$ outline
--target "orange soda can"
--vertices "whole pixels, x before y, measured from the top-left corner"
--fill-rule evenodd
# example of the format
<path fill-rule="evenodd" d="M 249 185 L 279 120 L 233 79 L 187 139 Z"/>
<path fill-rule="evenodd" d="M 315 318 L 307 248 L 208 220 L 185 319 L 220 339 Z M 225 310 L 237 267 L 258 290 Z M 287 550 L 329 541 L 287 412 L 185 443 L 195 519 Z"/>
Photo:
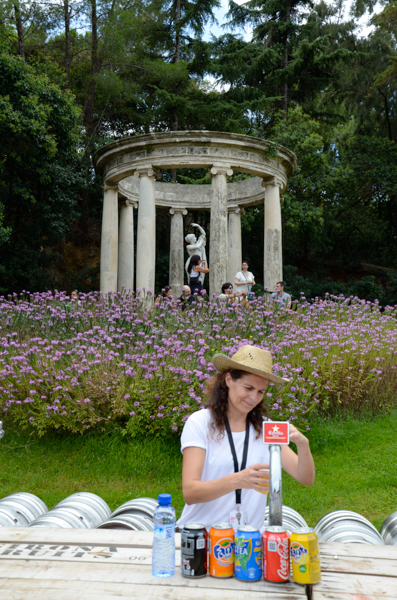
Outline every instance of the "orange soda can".
<path fill-rule="evenodd" d="M 234 529 L 230 523 L 215 523 L 211 525 L 208 540 L 208 574 L 214 577 L 226 578 L 234 576 Z"/>
<path fill-rule="evenodd" d="M 292 566 L 292 571 L 293 579 L 296 583 L 304 585 L 318 583 L 321 579 L 321 570 L 320 566 L 318 538 L 313 528 L 303 527 L 294 529 L 290 537 L 290 550 Z"/>

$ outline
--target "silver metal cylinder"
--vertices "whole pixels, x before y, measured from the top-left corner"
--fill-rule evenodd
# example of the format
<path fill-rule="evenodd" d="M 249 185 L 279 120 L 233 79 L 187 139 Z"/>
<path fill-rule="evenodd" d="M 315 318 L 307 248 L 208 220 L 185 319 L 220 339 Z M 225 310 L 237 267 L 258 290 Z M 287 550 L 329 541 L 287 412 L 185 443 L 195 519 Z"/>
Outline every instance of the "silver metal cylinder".
<path fill-rule="evenodd" d="M 272 444 L 269 446 L 270 456 L 270 474 L 269 497 L 269 526 L 282 526 L 283 523 L 282 518 L 282 479 L 281 456 L 281 446 L 278 444 Z"/>

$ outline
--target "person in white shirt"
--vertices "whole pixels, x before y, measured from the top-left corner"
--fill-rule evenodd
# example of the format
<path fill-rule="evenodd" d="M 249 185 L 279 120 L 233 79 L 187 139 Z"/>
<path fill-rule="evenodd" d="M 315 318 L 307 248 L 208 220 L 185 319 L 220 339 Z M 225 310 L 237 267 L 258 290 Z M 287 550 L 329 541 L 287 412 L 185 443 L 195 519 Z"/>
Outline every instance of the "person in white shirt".
<path fill-rule="evenodd" d="M 221 301 L 226 301 L 228 307 L 237 301 L 241 302 L 241 306 L 244 306 L 248 304 L 246 297 L 246 292 L 239 292 L 235 293 L 233 289 L 233 285 L 227 282 L 223 284 L 221 290 L 221 294 L 217 297 Z"/>
<path fill-rule="evenodd" d="M 272 373 L 272 360 L 270 352 L 254 346 L 244 345 L 230 358 L 223 354 L 216 354 L 212 360 L 218 372 L 207 385 L 208 401 L 205 408 L 193 413 L 186 422 L 181 437 L 181 447 L 183 454 L 182 489 L 186 504 L 178 523 L 180 529 L 186 522 L 201 522 L 208 528 L 215 522 L 232 522 L 240 510 L 246 523 L 259 528 L 263 525 L 268 488 L 269 468 L 269 448 L 261 440 L 262 421 L 267 418 L 265 392 L 269 382 L 282 383 L 289 381 Z M 297 445 L 298 455 L 289 446 L 282 446 L 281 457 L 283 469 L 302 484 L 313 485 L 315 469 L 307 438 L 289 423 L 289 440 Z M 236 472 L 236 459 L 238 464 Z"/>
<path fill-rule="evenodd" d="M 236 274 L 235 279 L 235 284 L 237 287 L 239 292 L 245 292 L 250 300 L 251 290 L 252 286 L 255 285 L 255 281 L 253 273 L 248 271 L 248 261 L 244 261 L 242 264 L 242 269 Z"/>

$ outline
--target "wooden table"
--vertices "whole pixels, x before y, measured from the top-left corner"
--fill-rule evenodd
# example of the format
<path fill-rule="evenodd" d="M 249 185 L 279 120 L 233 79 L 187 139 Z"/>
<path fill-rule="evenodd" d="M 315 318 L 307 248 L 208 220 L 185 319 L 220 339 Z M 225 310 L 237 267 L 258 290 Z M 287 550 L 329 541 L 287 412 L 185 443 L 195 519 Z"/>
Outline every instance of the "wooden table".
<path fill-rule="evenodd" d="M 320 556 L 322 575 L 322 581 L 313 587 L 312 600 L 377 600 L 381 598 L 387 600 L 397 600 L 397 546 L 378 546 L 355 544 L 320 543 Z"/>
<path fill-rule="evenodd" d="M 0 528 L 0 600 L 105 600 L 119 598 L 154 600 L 302 600 L 307 598 L 306 589 L 292 582 L 284 584 L 274 584 L 267 582 L 242 582 L 233 578 L 222 580 L 209 577 L 193 580 L 182 577 L 179 572 L 180 558 L 180 535 L 177 533 L 177 573 L 171 578 L 154 578 L 151 573 L 151 533 L 130 531 L 27 528 Z M 323 582 L 313 587 L 313 599 L 358 600 L 368 600 L 372 598 L 397 598 L 397 548 L 334 544 L 320 544 Z"/>

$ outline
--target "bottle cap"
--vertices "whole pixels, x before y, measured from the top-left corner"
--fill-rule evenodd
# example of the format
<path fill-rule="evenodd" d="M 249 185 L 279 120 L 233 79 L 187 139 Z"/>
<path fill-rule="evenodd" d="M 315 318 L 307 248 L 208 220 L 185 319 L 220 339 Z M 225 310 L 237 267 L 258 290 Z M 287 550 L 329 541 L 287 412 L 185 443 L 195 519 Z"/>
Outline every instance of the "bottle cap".
<path fill-rule="evenodd" d="M 170 505 L 171 503 L 172 498 L 171 494 L 164 493 L 158 495 L 158 501 L 160 505 Z"/>

